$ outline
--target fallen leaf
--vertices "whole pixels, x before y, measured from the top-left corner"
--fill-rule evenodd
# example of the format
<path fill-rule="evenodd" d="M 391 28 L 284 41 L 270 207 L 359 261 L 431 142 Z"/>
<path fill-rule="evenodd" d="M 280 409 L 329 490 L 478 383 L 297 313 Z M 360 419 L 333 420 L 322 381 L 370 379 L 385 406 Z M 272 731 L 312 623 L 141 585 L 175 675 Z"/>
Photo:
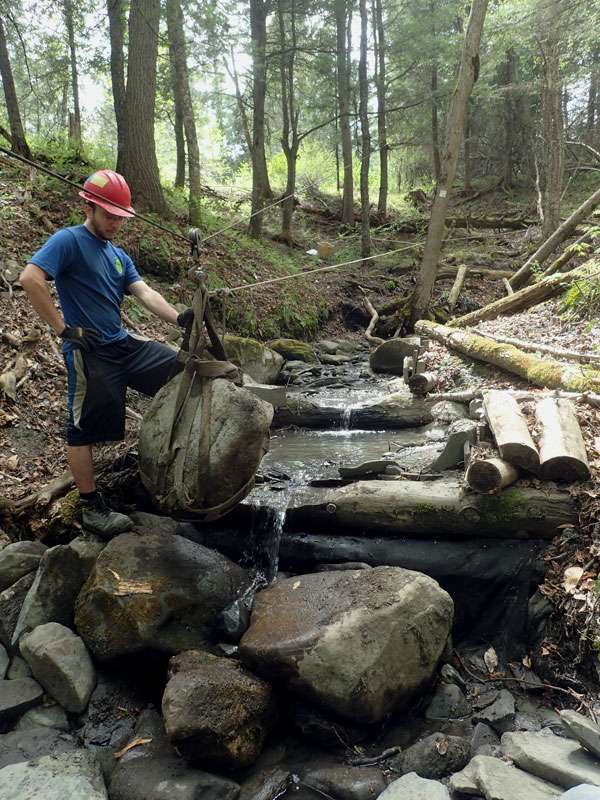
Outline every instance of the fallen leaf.
<path fill-rule="evenodd" d="M 114 754 L 115 759 L 119 759 L 128 751 L 136 746 L 152 742 L 152 738 L 137 738 L 122 749 Z"/>
<path fill-rule="evenodd" d="M 569 594 L 574 594 L 583 575 L 584 571 L 582 567 L 568 567 L 563 574 L 563 589 Z"/>
<path fill-rule="evenodd" d="M 485 653 L 483 657 L 489 672 L 493 673 L 498 665 L 498 658 L 496 652 L 493 647 L 490 647 Z"/>
<path fill-rule="evenodd" d="M 436 749 L 439 754 L 443 756 L 447 753 L 449 742 L 448 738 L 444 736 L 444 738 L 436 743 Z"/>

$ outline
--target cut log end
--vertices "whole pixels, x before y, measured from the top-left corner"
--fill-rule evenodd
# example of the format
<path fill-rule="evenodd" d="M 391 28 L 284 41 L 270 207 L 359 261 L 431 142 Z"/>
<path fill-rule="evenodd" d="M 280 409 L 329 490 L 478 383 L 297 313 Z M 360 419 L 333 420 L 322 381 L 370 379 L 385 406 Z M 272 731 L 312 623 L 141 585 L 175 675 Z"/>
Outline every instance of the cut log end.
<path fill-rule="evenodd" d="M 549 459 L 542 463 L 539 470 L 539 477 L 544 480 L 550 480 L 558 482 L 567 482 L 584 481 L 590 478 L 590 471 L 588 465 L 577 458 L 566 456 L 559 456 Z"/>
<path fill-rule="evenodd" d="M 501 459 L 495 458 L 491 458 L 474 461 L 470 464 L 467 470 L 466 479 L 471 489 L 477 492 L 486 493 L 503 488 L 516 480 L 519 474 L 517 469 L 512 465 Z"/>

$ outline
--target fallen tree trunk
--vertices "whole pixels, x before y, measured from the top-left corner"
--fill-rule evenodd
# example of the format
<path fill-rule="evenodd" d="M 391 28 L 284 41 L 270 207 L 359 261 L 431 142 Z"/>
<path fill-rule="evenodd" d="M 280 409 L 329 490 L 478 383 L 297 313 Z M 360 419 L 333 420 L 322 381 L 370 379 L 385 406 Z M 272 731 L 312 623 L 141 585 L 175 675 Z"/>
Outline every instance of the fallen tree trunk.
<path fill-rule="evenodd" d="M 534 342 L 527 342 L 523 340 L 512 337 L 506 337 L 496 334 L 492 334 L 481 330 L 473 329 L 473 333 L 500 343 L 509 344 L 528 352 L 541 352 L 553 356 L 558 359 L 573 361 L 580 363 L 587 363 L 600 362 L 600 354 L 588 353 L 578 353 L 578 352 L 550 346 Z"/>
<path fill-rule="evenodd" d="M 530 434 L 524 417 L 514 397 L 507 392 L 494 390 L 483 393 L 483 405 L 484 411 L 502 459 L 510 463 L 532 472 L 538 472 L 540 461 L 540 456 Z"/>
<path fill-rule="evenodd" d="M 467 266 L 463 264 L 459 266 L 456 276 L 454 284 L 450 292 L 448 303 L 449 312 L 453 310 L 458 300 L 467 272 Z"/>
<path fill-rule="evenodd" d="M 554 360 L 542 360 L 531 354 L 525 353 L 510 345 L 496 343 L 470 332 L 456 330 L 447 326 L 437 325 L 428 321 L 422 320 L 415 324 L 415 332 L 439 341 L 449 347 L 477 360 L 491 364 L 523 378 L 540 387 L 551 389 L 560 389 L 572 392 L 585 392 L 593 387 L 600 385 L 600 372 L 581 369 L 575 366 L 566 365 Z M 430 395 L 427 400 L 435 400 Z"/>
<path fill-rule="evenodd" d="M 540 447 L 540 465 L 539 474 L 541 478 L 558 481 L 566 481 L 587 480 L 590 475 L 585 445 L 575 410 L 570 401 L 549 397 L 536 404 L 536 418 L 541 426 Z"/>
<path fill-rule="evenodd" d="M 397 393 L 381 397 L 375 401 L 349 409 L 345 407 L 320 406 L 315 402 L 305 398 L 297 399 L 289 398 L 286 405 L 276 409 L 272 425 L 278 428 L 292 425 L 308 428 L 322 428 L 336 425 L 341 426 L 344 421 L 353 428 L 374 429 L 381 427 L 399 429 L 417 427 L 427 424 L 433 420 L 431 409 L 434 404 L 429 399 L 414 397 L 409 393 Z"/>
<path fill-rule="evenodd" d="M 520 289 L 530 278 L 536 265 L 541 266 L 548 257 L 574 230 L 581 221 L 595 208 L 600 204 L 600 188 L 574 211 L 541 245 L 515 274 L 510 282 L 513 289 Z"/>
<path fill-rule="evenodd" d="M 467 278 L 476 277 L 481 277 L 491 281 L 502 280 L 511 278 L 515 272 L 508 270 L 497 270 L 475 267 L 467 267 Z M 454 276 L 458 271 L 462 265 L 455 266 L 441 263 L 436 274 L 436 280 Z"/>
<path fill-rule="evenodd" d="M 500 458 L 494 457 L 491 458 L 481 459 L 471 462 L 468 467 L 465 478 L 471 489 L 478 492 L 487 493 L 500 490 L 515 482 L 519 476 L 519 471 L 515 466 Z"/>
<path fill-rule="evenodd" d="M 545 301 L 563 292 L 566 287 L 578 279 L 591 277 L 585 270 L 586 264 L 573 271 L 565 274 L 554 275 L 543 279 L 538 283 L 520 290 L 511 295 L 503 297 L 475 311 L 451 321 L 450 325 L 454 327 L 469 327 L 483 320 L 494 319 L 499 316 L 513 314 Z"/>
<path fill-rule="evenodd" d="M 581 252 L 580 248 L 590 243 L 597 238 L 597 234 L 590 230 L 585 233 L 572 245 L 566 248 L 564 252 L 542 273 L 542 277 L 546 277 L 562 270 L 562 267 L 566 265 L 572 258 Z"/>
<path fill-rule="evenodd" d="M 577 517 L 568 492 L 546 486 L 543 490 L 526 487 L 509 487 L 500 496 L 475 494 L 464 489 L 459 480 L 442 480 L 425 483 L 410 481 L 360 481 L 338 489 L 303 488 L 294 494 L 290 504 L 292 529 L 306 529 L 307 524 L 325 530 L 360 531 L 369 536 L 417 534 L 427 536 L 459 535 L 483 537 L 522 538 L 524 534 L 542 538 L 553 538 L 561 525 L 575 524 Z"/>

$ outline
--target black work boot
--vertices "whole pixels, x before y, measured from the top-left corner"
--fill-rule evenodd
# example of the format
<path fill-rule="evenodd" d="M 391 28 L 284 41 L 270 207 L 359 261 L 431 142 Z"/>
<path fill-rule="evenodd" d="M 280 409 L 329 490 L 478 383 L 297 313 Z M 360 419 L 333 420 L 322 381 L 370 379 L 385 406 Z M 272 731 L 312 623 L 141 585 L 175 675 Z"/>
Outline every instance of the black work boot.
<path fill-rule="evenodd" d="M 82 499 L 82 524 L 85 529 L 97 534 L 103 538 L 109 539 L 130 529 L 134 523 L 128 516 L 112 510 L 104 503 L 103 497 L 99 496 L 91 501 Z"/>

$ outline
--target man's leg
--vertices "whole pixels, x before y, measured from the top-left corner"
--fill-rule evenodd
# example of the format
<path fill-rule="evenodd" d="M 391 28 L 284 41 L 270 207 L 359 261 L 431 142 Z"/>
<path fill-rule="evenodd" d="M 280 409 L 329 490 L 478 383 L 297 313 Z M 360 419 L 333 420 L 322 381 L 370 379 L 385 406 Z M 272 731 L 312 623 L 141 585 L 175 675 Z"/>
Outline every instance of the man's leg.
<path fill-rule="evenodd" d="M 81 493 L 92 493 L 96 488 L 94 474 L 92 447 L 91 445 L 74 446 L 75 445 L 67 445 L 67 460 L 77 487 Z"/>

